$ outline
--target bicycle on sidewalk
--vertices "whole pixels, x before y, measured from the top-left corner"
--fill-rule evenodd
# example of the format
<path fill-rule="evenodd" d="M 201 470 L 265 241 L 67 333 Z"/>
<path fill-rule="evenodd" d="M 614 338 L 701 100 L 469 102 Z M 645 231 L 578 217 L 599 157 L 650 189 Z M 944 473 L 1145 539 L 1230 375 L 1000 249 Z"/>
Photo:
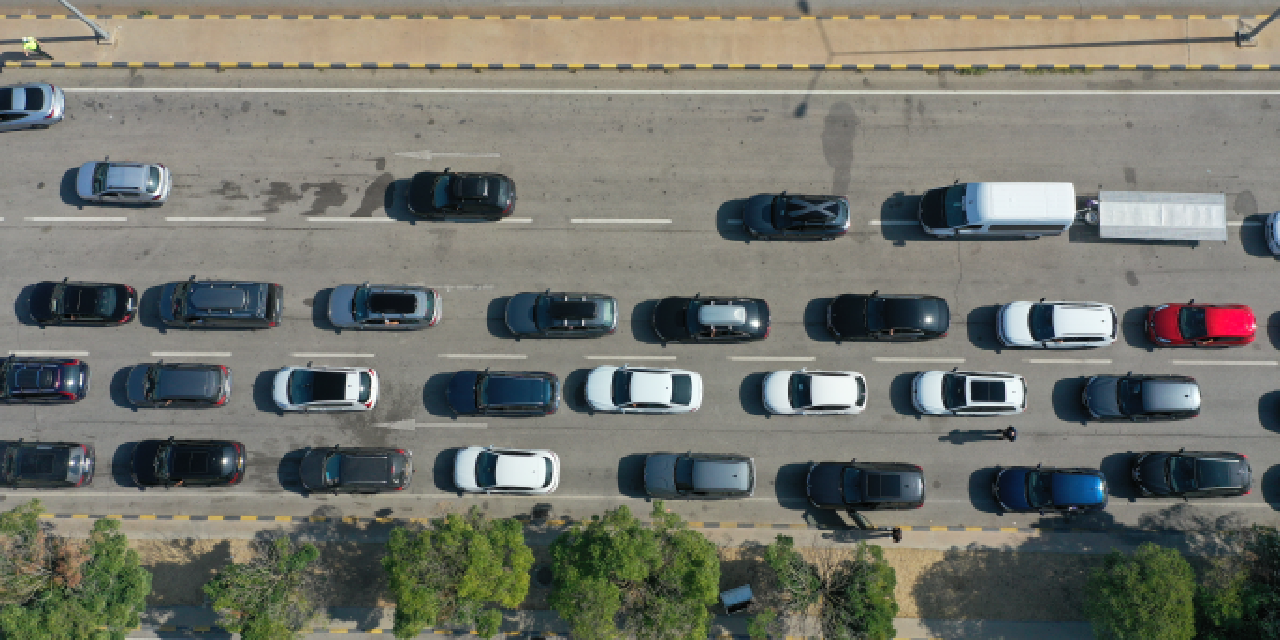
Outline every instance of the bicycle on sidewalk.
<path fill-rule="evenodd" d="M 38 40 L 33 37 L 23 37 L 23 54 L 29 58 L 36 58 L 49 60 L 53 60 L 53 57 L 41 48 Z"/>

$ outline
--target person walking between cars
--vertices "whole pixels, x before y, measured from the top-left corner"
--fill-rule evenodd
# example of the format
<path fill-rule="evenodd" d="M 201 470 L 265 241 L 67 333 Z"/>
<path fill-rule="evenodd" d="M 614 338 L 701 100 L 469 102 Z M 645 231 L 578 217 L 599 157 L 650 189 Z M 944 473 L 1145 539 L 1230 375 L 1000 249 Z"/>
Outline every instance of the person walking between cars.
<path fill-rule="evenodd" d="M 25 56 L 30 57 L 34 56 L 39 57 L 43 57 L 48 59 L 52 59 L 52 56 L 50 55 L 41 48 L 37 39 L 33 37 L 23 37 L 23 51 Z"/>
<path fill-rule="evenodd" d="M 1008 440 L 1011 443 L 1016 441 L 1017 435 L 1016 429 L 1010 425 L 1009 427 L 996 431 L 1002 439 Z"/>

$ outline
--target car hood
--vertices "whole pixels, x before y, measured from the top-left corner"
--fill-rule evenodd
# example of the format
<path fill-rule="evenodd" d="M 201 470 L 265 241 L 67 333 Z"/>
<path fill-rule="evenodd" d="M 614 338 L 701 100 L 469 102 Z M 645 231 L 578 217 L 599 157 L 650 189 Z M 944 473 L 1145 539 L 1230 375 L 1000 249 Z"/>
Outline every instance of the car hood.
<path fill-rule="evenodd" d="M 1218 337 L 1249 337 L 1255 334 L 1257 326 L 1256 317 L 1250 310 L 1234 308 L 1207 308 L 1206 313 L 1206 325 L 1209 336 Z"/>
<path fill-rule="evenodd" d="M 762 398 L 766 409 L 772 413 L 786 414 L 792 413 L 796 410 L 791 405 L 789 394 L 790 381 L 793 371 L 776 371 L 767 375 L 762 384 Z"/>
<path fill-rule="evenodd" d="M 174 306 L 174 298 L 177 287 L 182 283 L 171 282 L 163 285 L 158 300 L 158 313 L 162 321 L 167 322 L 171 322 L 175 321 Z"/>
<path fill-rule="evenodd" d="M 1000 472 L 996 480 L 997 498 L 1000 503 L 1011 509 L 1022 510 L 1032 508 L 1027 498 L 1026 481 L 1028 470 L 1024 469 L 1007 469 Z"/>
<path fill-rule="evenodd" d="M 832 302 L 829 308 L 829 323 L 841 336 L 848 337 L 863 336 L 868 335 L 866 317 L 866 307 L 868 296 L 846 294 L 838 297 Z"/>
<path fill-rule="evenodd" d="M 653 328 L 660 338 L 666 340 L 679 340 L 689 338 L 690 334 L 688 326 L 688 314 L 689 298 L 667 298 L 659 301 L 654 308 L 653 319 Z"/>
<path fill-rule="evenodd" d="M 914 399 L 920 409 L 930 413 L 939 413 L 946 412 L 947 408 L 943 402 L 943 382 L 946 372 L 938 371 L 927 371 L 919 374 L 914 382 Z"/>
<path fill-rule="evenodd" d="M 304 455 L 300 463 L 299 472 L 301 482 L 306 489 L 311 490 L 323 489 L 325 485 L 323 474 L 326 456 L 331 452 L 327 449 L 309 449 Z"/>
<path fill-rule="evenodd" d="M 1181 335 L 1178 323 L 1178 314 L 1182 305 L 1160 305 L 1149 315 L 1154 334 L 1158 337 L 1168 340 L 1181 340 Z"/>
<path fill-rule="evenodd" d="M 775 230 L 772 224 L 771 208 L 776 195 L 768 194 L 761 194 L 750 197 L 743 208 L 743 222 L 748 228 L 763 232 L 771 232 Z"/>
<path fill-rule="evenodd" d="M 336 326 L 351 326 L 355 321 L 352 311 L 352 304 L 358 287 L 354 285 L 341 285 L 333 289 L 328 298 L 328 315 L 330 322 Z"/>
<path fill-rule="evenodd" d="M 647 491 L 654 493 L 674 493 L 676 489 L 675 484 L 675 469 L 678 456 L 674 454 L 653 454 L 646 458 L 644 473 L 644 485 Z"/>
<path fill-rule="evenodd" d="M 1089 409 L 1096 415 L 1100 417 L 1123 417 L 1120 407 L 1118 392 L 1119 377 L 1099 376 L 1089 380 L 1085 387 L 1084 394 L 1085 401 Z"/>
<path fill-rule="evenodd" d="M 1003 307 L 998 315 L 999 329 L 1002 335 L 1012 344 L 1030 344 L 1036 342 L 1030 331 L 1029 316 L 1033 304 L 1029 302 L 1014 302 Z"/>
<path fill-rule="evenodd" d="M 535 316 L 538 298 L 542 294 L 532 293 L 522 293 L 513 296 L 508 300 L 505 312 L 506 324 L 513 333 L 532 333 L 538 330 Z"/>
<path fill-rule="evenodd" d="M 455 374 L 450 381 L 447 393 L 448 403 L 456 413 L 471 413 L 477 410 L 475 391 L 475 385 L 480 376 L 480 371 L 463 371 Z"/>
<path fill-rule="evenodd" d="M 76 190 L 79 197 L 87 199 L 94 196 L 92 185 L 94 172 L 97 162 L 88 162 L 81 166 L 76 177 Z"/>
<path fill-rule="evenodd" d="M 151 365 L 142 364 L 134 367 L 130 370 L 126 384 L 126 392 L 128 401 L 132 404 L 136 405 L 148 402 L 146 395 L 146 377 Z"/>
<path fill-rule="evenodd" d="M 588 405 L 593 409 L 601 411 L 610 411 L 618 408 L 613 402 L 612 396 L 614 375 L 619 367 L 603 366 L 592 370 L 588 375 L 585 386 L 585 395 Z"/>
<path fill-rule="evenodd" d="M 1136 464 L 1137 478 L 1135 478 L 1142 486 L 1152 493 L 1161 495 L 1170 493 L 1172 489 L 1167 480 L 1167 462 L 1171 455 L 1166 453 L 1156 453 L 1147 455 Z"/>
<path fill-rule="evenodd" d="M 1107 501 L 1105 483 L 1095 475 L 1075 473 L 1054 473 L 1051 481 L 1050 490 L 1053 502 L 1056 506 L 1090 506 L 1104 505 Z"/>
<path fill-rule="evenodd" d="M 288 389 L 291 376 L 296 369 L 295 367 L 286 367 L 275 373 L 272 390 L 273 399 L 277 406 L 281 408 L 292 406 L 288 396 Z"/>
<path fill-rule="evenodd" d="M 844 463 L 819 463 L 810 468 L 807 482 L 809 497 L 813 503 L 824 505 L 836 505 L 847 504 L 841 489 L 843 472 L 845 467 Z M 856 502 L 857 496 L 854 496 Z"/>
<path fill-rule="evenodd" d="M 34 286 L 29 301 L 29 311 L 33 319 L 38 322 L 49 321 L 53 319 L 52 307 L 51 306 L 53 293 L 57 283 L 49 282 L 41 282 Z"/>
<path fill-rule="evenodd" d="M 464 448 L 458 451 L 455 458 L 454 473 L 454 483 L 457 488 L 464 491 L 480 491 L 476 475 L 476 461 L 485 448 L 472 446 Z"/>
<path fill-rule="evenodd" d="M 141 484 L 154 484 L 158 482 L 158 478 L 155 472 L 155 463 L 158 450 L 163 445 L 165 441 L 153 440 L 147 440 L 138 443 L 134 448 L 132 458 L 132 475 Z"/>

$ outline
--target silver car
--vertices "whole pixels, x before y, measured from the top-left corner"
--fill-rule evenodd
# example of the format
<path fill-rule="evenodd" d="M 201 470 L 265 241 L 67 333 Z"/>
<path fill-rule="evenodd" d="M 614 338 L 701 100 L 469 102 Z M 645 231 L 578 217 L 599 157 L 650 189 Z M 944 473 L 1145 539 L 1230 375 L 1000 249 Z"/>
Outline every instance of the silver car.
<path fill-rule="evenodd" d="M 0 87 L 0 131 L 34 128 L 44 129 L 62 121 L 65 111 L 65 97 L 62 90 L 53 85 L 45 83 L 30 83 Z"/>
<path fill-rule="evenodd" d="M 172 187 L 172 174 L 164 165 L 129 162 L 102 162 L 87 162 L 78 171 L 76 181 L 77 196 L 86 201 L 100 203 L 139 204 L 159 206 L 165 203 Z"/>
<path fill-rule="evenodd" d="M 339 329 L 374 330 L 420 330 L 437 324 L 440 320 L 441 302 L 439 294 L 433 289 L 416 285 L 372 285 L 366 283 L 359 285 L 349 284 L 336 287 L 329 296 L 328 317 L 333 326 Z"/>

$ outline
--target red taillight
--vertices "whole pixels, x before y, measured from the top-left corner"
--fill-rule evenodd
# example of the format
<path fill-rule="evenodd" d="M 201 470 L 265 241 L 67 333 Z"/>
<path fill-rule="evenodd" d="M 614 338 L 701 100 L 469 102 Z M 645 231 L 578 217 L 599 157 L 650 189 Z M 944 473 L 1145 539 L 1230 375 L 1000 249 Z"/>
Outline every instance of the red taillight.
<path fill-rule="evenodd" d="M 278 323 L 276 322 L 270 322 L 268 326 L 270 327 L 274 327 L 278 326 Z"/>
<path fill-rule="evenodd" d="M 506 206 L 502 212 L 502 215 L 506 215 L 510 213 L 513 209 L 514 205 L 514 199 L 508 201 Z"/>
<path fill-rule="evenodd" d="M 401 491 L 405 489 L 406 487 L 402 485 L 395 488 L 396 491 Z"/>
<path fill-rule="evenodd" d="M 74 399 L 76 396 L 74 393 L 65 391 L 60 392 L 61 396 Z"/>
<path fill-rule="evenodd" d="M 942 338 L 945 337 L 949 334 L 946 332 L 945 332 L 938 337 Z"/>
<path fill-rule="evenodd" d="M 127 323 L 131 318 L 132 316 L 129 314 L 125 314 L 119 322 L 121 324 Z"/>
<path fill-rule="evenodd" d="M 218 400 L 215 405 L 216 406 L 220 406 L 224 405 L 227 401 L 227 398 L 228 397 L 224 396 Z"/>
<path fill-rule="evenodd" d="M 767 338 L 768 338 L 771 332 L 771 326 L 766 328 L 766 331 L 762 339 Z"/>
<path fill-rule="evenodd" d="M 161 194 L 157 194 L 150 199 L 153 201 L 158 200 L 161 198 Z"/>
<path fill-rule="evenodd" d="M 404 455 L 406 454 L 406 451 L 402 449 L 398 449 L 395 451 L 399 454 Z"/>

